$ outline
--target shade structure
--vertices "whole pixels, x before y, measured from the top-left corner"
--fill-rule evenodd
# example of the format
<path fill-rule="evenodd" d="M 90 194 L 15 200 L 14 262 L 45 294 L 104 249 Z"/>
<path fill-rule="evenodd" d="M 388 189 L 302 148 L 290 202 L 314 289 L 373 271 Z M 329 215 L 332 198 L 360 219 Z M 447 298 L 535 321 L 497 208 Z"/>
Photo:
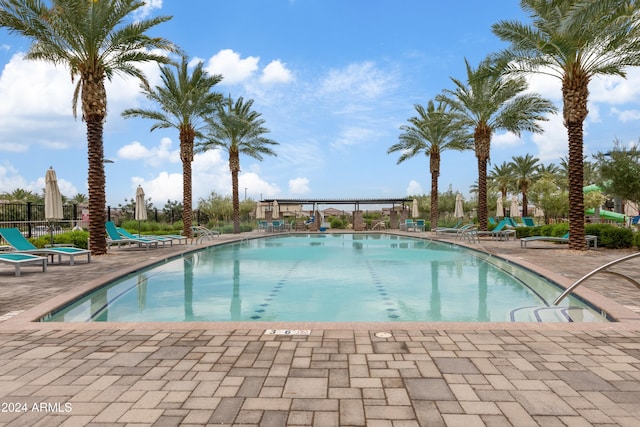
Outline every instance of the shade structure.
<path fill-rule="evenodd" d="M 496 217 L 504 217 L 504 209 L 502 197 L 503 196 L 499 196 L 497 199 Z"/>
<path fill-rule="evenodd" d="M 519 210 L 519 206 L 517 196 L 513 195 L 512 198 L 510 209 L 510 216 L 512 217 L 516 217 L 520 216 Z"/>
<path fill-rule="evenodd" d="M 280 214 L 279 210 L 279 206 L 277 200 L 274 200 L 273 205 L 272 217 L 275 218 L 279 218 Z"/>
<path fill-rule="evenodd" d="M 455 208 L 454 213 L 454 217 L 459 218 L 463 218 L 464 216 L 463 201 L 462 196 L 459 192 L 456 197 Z"/>
<path fill-rule="evenodd" d="M 419 210 L 418 203 L 417 199 L 413 199 L 412 206 L 412 218 L 418 218 L 419 216 Z"/>
<path fill-rule="evenodd" d="M 594 184 L 589 184 L 591 185 L 585 186 L 583 188 L 583 193 L 587 193 L 595 191 L 602 191 L 602 188 Z"/>
<path fill-rule="evenodd" d="M 45 177 L 45 220 L 59 220 L 63 218 L 62 197 L 59 188 L 55 171 L 52 167 L 47 170 Z"/>
<path fill-rule="evenodd" d="M 143 188 L 139 185 L 136 191 L 135 208 L 135 217 L 134 215 L 135 220 L 142 221 L 147 220 L 147 214 L 145 202 L 145 194 Z"/>

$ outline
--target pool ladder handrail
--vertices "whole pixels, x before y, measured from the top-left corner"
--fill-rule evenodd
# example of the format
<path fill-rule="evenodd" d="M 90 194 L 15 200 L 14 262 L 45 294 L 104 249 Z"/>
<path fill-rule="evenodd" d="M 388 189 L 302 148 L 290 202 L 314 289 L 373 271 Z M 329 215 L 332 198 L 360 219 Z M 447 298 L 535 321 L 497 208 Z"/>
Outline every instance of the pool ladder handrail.
<path fill-rule="evenodd" d="M 597 268 L 579 279 L 564 291 L 553 303 L 554 305 L 558 305 L 564 298 L 585 281 L 596 274 L 601 272 L 611 274 L 624 279 L 628 281 L 640 289 L 640 283 L 628 276 L 618 272 L 612 271 L 607 271 L 606 269 L 614 265 L 619 264 L 633 258 L 640 256 L 640 252 L 638 252 L 612 261 Z"/>

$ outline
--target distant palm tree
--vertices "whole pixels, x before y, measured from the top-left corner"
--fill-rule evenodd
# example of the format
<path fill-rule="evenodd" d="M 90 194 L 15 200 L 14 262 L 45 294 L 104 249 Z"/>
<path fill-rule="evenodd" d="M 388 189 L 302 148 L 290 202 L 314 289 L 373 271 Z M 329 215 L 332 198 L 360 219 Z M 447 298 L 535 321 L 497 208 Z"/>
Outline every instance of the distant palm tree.
<path fill-rule="evenodd" d="M 263 155 L 278 156 L 270 147 L 279 143 L 262 136 L 271 131 L 263 126 L 265 122 L 259 113 L 252 111 L 253 99 L 245 102 L 241 96 L 235 103 L 230 96 L 221 103 L 217 105 L 216 114 L 207 118 L 208 132 L 205 140 L 197 144 L 196 151 L 201 152 L 219 148 L 225 150 L 229 156 L 229 164 L 232 180 L 232 197 L 234 233 L 240 233 L 240 205 L 238 189 L 238 175 L 240 171 L 240 154 L 244 154 L 262 161 Z"/>
<path fill-rule="evenodd" d="M 141 86 L 142 93 L 160 108 L 159 110 L 137 108 L 127 109 L 121 114 L 125 117 L 136 117 L 156 120 L 155 124 L 151 127 L 151 131 L 160 128 L 174 128 L 179 131 L 180 149 L 180 156 L 183 168 L 183 235 L 193 237 L 192 222 L 192 176 L 191 165 L 194 155 L 194 142 L 204 137 L 202 132 L 205 126 L 205 117 L 214 113 L 216 104 L 222 101 L 222 96 L 212 91 L 214 86 L 222 80 L 222 75 L 209 75 L 203 68 L 203 62 L 198 62 L 189 74 L 188 57 L 182 56 L 181 63 L 175 67 L 165 66 L 160 66 L 162 85 L 151 88 L 145 85 Z"/>
<path fill-rule="evenodd" d="M 514 181 L 513 172 L 509 163 L 504 162 L 500 165 L 494 165 L 493 169 L 489 172 L 488 177 L 494 188 L 500 192 L 502 198 L 505 198 L 510 189 L 514 188 Z"/>
<path fill-rule="evenodd" d="M 25 36 L 34 41 L 24 58 L 35 60 L 43 60 L 67 66 L 70 70 L 72 79 L 77 79 L 78 83 L 73 94 L 73 112 L 75 116 L 78 100 L 81 99 L 83 119 L 87 127 L 89 207 L 89 246 L 94 255 L 106 254 L 105 206 L 106 202 L 104 165 L 103 128 L 107 115 L 107 97 L 104 82 L 117 74 L 133 76 L 145 81 L 145 77 L 136 64 L 152 61 L 165 63 L 169 59 L 156 50 L 175 51 L 175 47 L 166 38 L 152 37 L 145 34 L 151 28 L 170 19 L 169 16 L 143 20 L 125 20 L 146 2 L 135 0 L 103 1 L 71 0 L 52 0 L 48 2 L 32 0 L 0 0 L 0 27 L 5 27 L 12 33 Z"/>
<path fill-rule="evenodd" d="M 81 193 L 77 193 L 74 197 L 69 200 L 72 204 L 83 205 L 87 204 L 88 199 L 87 195 Z"/>
<path fill-rule="evenodd" d="M 514 73 L 539 73 L 556 77 L 562 81 L 563 111 L 564 124 L 567 129 L 569 152 L 568 170 L 569 178 L 569 249 L 586 250 L 584 223 L 583 174 L 583 124 L 588 114 L 588 86 L 593 77 L 600 75 L 615 75 L 625 77 L 625 68 L 640 65 L 640 57 L 638 15 L 639 3 L 623 0 L 521 0 L 521 8 L 532 17 L 533 23 L 528 25 L 515 21 L 500 21 L 492 26 L 494 33 L 503 40 L 512 43 L 510 47 L 497 55 L 495 59 L 501 64 L 506 64 L 506 71 Z"/>
<path fill-rule="evenodd" d="M 490 155 L 490 146 L 493 133 L 498 130 L 506 130 L 519 136 L 524 131 L 540 133 L 542 129 L 538 122 L 547 119 L 545 114 L 556 111 L 552 103 L 536 94 L 523 93 L 528 88 L 524 78 L 503 78 L 499 72 L 491 69 L 489 61 L 484 59 L 475 70 L 465 59 L 467 82 L 451 78 L 455 86 L 455 90 L 446 90 L 437 99 L 450 105 L 452 109 L 460 114 L 462 123 L 474 133 L 474 146 L 478 167 L 478 214 L 479 228 L 486 231 L 488 218 L 487 193 L 487 165 Z"/>
<path fill-rule="evenodd" d="M 40 203 L 43 201 L 43 197 L 36 194 L 29 190 L 18 188 L 9 193 L 5 193 L 2 195 L 2 199 L 12 202 L 26 203 L 29 202 Z"/>
<path fill-rule="evenodd" d="M 414 107 L 418 115 L 408 119 L 409 125 L 402 125 L 399 129 L 403 132 L 399 137 L 400 142 L 393 145 L 388 149 L 387 153 L 402 152 L 397 162 L 399 164 L 421 152 L 430 158 L 431 188 L 430 213 L 431 229 L 437 227 L 438 215 L 438 180 L 440 173 L 440 162 L 441 152 L 447 150 L 463 150 L 472 148 L 470 135 L 464 131 L 460 124 L 444 103 L 440 103 L 436 106 L 431 99 L 426 108 L 417 104 Z"/>
<path fill-rule="evenodd" d="M 527 195 L 529 186 L 537 176 L 539 164 L 539 159 L 527 153 L 525 156 L 514 156 L 509 164 L 513 172 L 517 187 L 522 194 L 522 216 L 528 216 L 528 200 Z"/>

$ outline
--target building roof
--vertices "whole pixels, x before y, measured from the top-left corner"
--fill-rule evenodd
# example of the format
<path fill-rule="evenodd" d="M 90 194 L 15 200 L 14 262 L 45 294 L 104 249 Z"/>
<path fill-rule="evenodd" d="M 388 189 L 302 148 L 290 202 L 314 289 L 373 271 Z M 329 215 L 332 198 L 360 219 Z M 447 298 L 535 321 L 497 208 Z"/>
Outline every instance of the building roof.
<path fill-rule="evenodd" d="M 377 205 L 384 204 L 392 204 L 390 205 L 410 203 L 414 200 L 405 196 L 401 198 L 319 198 L 315 199 L 311 198 L 291 199 L 263 199 L 261 202 L 270 204 L 276 201 L 280 204 L 291 204 L 304 205 L 309 204 L 313 205 L 320 204 L 338 205 L 343 204 L 355 205 L 357 210 L 360 205 L 366 205 L 373 204 Z"/>

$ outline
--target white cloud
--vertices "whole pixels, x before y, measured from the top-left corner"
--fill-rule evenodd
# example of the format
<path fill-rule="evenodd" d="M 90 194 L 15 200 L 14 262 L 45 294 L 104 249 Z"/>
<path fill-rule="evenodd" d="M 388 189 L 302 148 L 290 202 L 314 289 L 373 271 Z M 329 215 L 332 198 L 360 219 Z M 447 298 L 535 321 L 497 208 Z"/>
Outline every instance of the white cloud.
<path fill-rule="evenodd" d="M 28 185 L 24 178 L 20 176 L 17 169 L 12 165 L 8 163 L 3 164 L 5 165 L 0 165 L 0 192 L 11 192 L 18 188 L 27 189 Z"/>
<path fill-rule="evenodd" d="M 242 60 L 239 54 L 230 49 L 223 49 L 210 58 L 206 67 L 206 71 L 211 74 L 219 74 L 224 77 L 220 84 L 238 84 L 250 78 L 258 69 L 259 57 L 250 56 Z"/>
<path fill-rule="evenodd" d="M 289 193 L 294 194 L 302 195 L 303 194 L 308 194 L 310 191 L 309 180 L 304 177 L 300 177 L 289 180 Z"/>
<path fill-rule="evenodd" d="M 545 74 L 535 73 L 537 74 L 530 74 L 525 77 L 529 85 L 527 92 L 530 93 L 536 93 L 547 99 L 557 102 L 562 100 L 561 80 L 559 78 Z"/>
<path fill-rule="evenodd" d="M 532 135 L 532 139 L 538 149 L 536 156 L 543 162 L 551 161 L 557 163 L 560 158 L 567 155 L 568 147 L 568 142 L 567 131 L 563 124 L 563 119 L 561 114 L 557 114 L 549 116 L 549 121 L 540 123 L 545 133 Z"/>
<path fill-rule="evenodd" d="M 258 199 L 262 196 L 264 198 L 269 198 L 277 196 L 281 193 L 279 186 L 273 183 L 269 183 L 263 179 L 256 173 L 252 172 L 240 174 L 238 178 L 239 184 L 239 196 L 242 201 L 245 187 L 247 190 L 247 195 L 253 199 Z M 231 194 L 231 186 L 230 184 L 226 190 L 225 194 Z"/>
<path fill-rule="evenodd" d="M 175 163 L 180 162 L 179 153 L 179 148 L 172 150 L 172 140 L 166 137 L 161 139 L 158 146 L 154 147 L 148 148 L 138 141 L 134 141 L 120 148 L 117 152 L 118 158 L 124 160 L 144 160 L 144 163 L 153 166 L 158 166 L 166 162 Z"/>
<path fill-rule="evenodd" d="M 384 72 L 376 67 L 375 63 L 368 61 L 367 62 L 350 64 L 344 69 L 337 70 L 335 69 L 331 70 L 326 78 L 321 82 L 320 95 L 333 94 L 341 94 L 347 97 L 357 95 L 368 99 L 378 97 L 387 92 L 388 90 L 397 86 L 397 82 L 395 76 Z"/>
<path fill-rule="evenodd" d="M 640 94 L 640 68 L 635 67 L 627 69 L 627 75 L 626 79 L 618 76 L 597 76 L 592 79 L 589 86 L 589 100 L 592 102 L 598 102 L 612 104 L 621 104 L 629 102 L 635 102 Z"/>
<path fill-rule="evenodd" d="M 417 195 L 421 195 L 425 194 L 420 184 L 420 183 L 415 180 L 411 180 L 408 185 L 406 189 L 406 193 L 408 196 Z"/>
<path fill-rule="evenodd" d="M 144 19 L 151 15 L 154 9 L 161 9 L 163 0 L 145 0 L 145 4 L 136 10 L 134 17 L 137 20 Z"/>
<path fill-rule="evenodd" d="M 264 84 L 268 84 L 287 83 L 293 81 L 293 75 L 280 60 L 275 60 L 270 63 L 263 69 L 261 79 L 260 77 L 260 82 Z"/>
<path fill-rule="evenodd" d="M 341 131 L 337 138 L 329 145 L 334 149 L 342 149 L 346 147 L 360 144 L 369 141 L 374 137 L 375 133 L 372 129 L 367 128 L 355 127 L 350 127 Z"/>
<path fill-rule="evenodd" d="M 508 149 L 519 145 L 523 145 L 524 143 L 521 138 L 513 133 L 509 132 L 504 132 L 506 133 L 497 134 L 492 137 L 491 143 L 492 147 L 494 147 L 498 149 L 502 148 L 506 148 Z"/>
<path fill-rule="evenodd" d="M 613 106 L 610 111 L 611 114 L 617 116 L 619 121 L 625 123 L 629 121 L 633 121 L 640 120 L 640 110 L 635 109 L 625 110 L 619 110 Z"/>

